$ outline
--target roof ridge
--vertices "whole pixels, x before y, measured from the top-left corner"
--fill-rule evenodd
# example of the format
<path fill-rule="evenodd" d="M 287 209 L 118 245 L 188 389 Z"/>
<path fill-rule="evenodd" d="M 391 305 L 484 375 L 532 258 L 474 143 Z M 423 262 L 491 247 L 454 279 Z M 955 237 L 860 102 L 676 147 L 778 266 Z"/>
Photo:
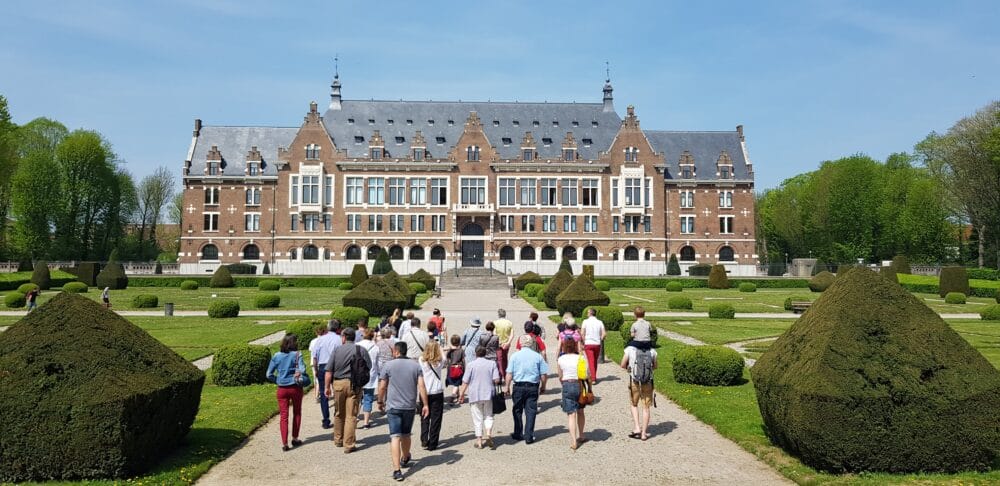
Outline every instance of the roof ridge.
<path fill-rule="evenodd" d="M 591 105 L 599 107 L 603 107 L 603 103 L 595 102 L 574 102 L 576 101 L 566 102 L 562 101 L 556 102 L 552 102 L 544 101 L 540 102 L 534 101 L 498 101 L 488 100 L 484 101 L 480 100 L 417 100 L 395 99 L 347 99 L 342 102 L 369 102 L 390 103 L 433 103 L 456 104 L 499 104 L 522 105 L 557 105 L 586 106 Z"/>
<path fill-rule="evenodd" d="M 285 126 L 263 125 L 202 125 L 202 129 L 209 128 L 263 128 L 286 129 L 298 129 L 301 127 L 291 126 Z"/>
<path fill-rule="evenodd" d="M 739 133 L 735 130 L 648 130 L 644 129 L 643 131 L 646 133 L 734 133 L 732 134 Z"/>

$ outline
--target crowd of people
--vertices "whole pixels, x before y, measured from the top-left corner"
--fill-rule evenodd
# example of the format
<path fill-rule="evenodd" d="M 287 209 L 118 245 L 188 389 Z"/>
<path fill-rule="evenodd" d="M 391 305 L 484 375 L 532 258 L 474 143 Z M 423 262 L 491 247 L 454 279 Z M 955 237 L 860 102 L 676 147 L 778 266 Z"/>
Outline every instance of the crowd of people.
<path fill-rule="evenodd" d="M 371 428 L 376 405 L 388 425 L 394 480 L 403 481 L 402 469 L 411 463 L 411 437 L 413 424 L 420 415 L 420 447 L 431 452 L 439 447 L 444 406 L 458 407 L 468 401 L 477 449 L 495 449 L 494 416 L 506 410 L 509 398 L 513 421 L 511 440 L 533 444 L 539 396 L 545 393 L 550 372 L 545 330 L 534 311 L 523 325 L 523 333 L 515 338 L 514 326 L 501 308 L 496 319 L 485 323 L 474 317 L 463 335 L 448 335 L 444 316 L 435 308 L 424 329 L 422 321 L 411 312 L 403 314 L 398 308 L 392 315 L 383 317 L 375 329 L 364 318 L 350 328 L 335 319 L 315 329 L 316 337 L 308 344 L 310 362 L 307 368 L 295 335 L 285 335 L 267 370 L 268 379 L 277 384 L 282 448 L 285 452 L 303 443 L 299 438 L 304 390 L 315 376 L 314 397 L 321 410 L 323 429 L 333 429 L 333 444 L 348 454 L 356 451 L 356 430 Z M 559 323 L 554 368 L 561 385 L 560 409 L 566 414 L 571 451 L 588 441 L 585 432 L 585 408 L 594 402 L 593 388 L 598 382 L 598 362 L 603 360 L 604 323 L 588 308 L 587 317 L 579 326 L 570 313 Z M 655 406 L 653 371 L 656 367 L 656 352 L 651 345 L 651 327 L 641 306 L 636 308 L 629 341 L 620 365 L 629 371 L 629 387 L 633 428 L 628 437 L 647 441 L 651 406 Z M 289 442 L 289 415 L 291 415 L 291 438 Z"/>

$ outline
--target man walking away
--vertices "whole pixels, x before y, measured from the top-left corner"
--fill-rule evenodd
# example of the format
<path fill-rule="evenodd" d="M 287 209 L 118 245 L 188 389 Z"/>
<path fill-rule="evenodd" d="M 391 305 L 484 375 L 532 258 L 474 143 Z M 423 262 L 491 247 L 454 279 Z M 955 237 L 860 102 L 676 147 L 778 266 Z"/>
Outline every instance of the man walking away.
<path fill-rule="evenodd" d="M 379 410 L 387 413 L 390 438 L 390 449 L 394 468 L 393 479 L 401 482 L 404 478 L 400 467 L 408 467 L 411 460 L 410 448 L 412 427 L 415 414 L 415 409 L 418 397 L 423 405 L 421 412 L 422 418 L 429 415 L 427 392 L 420 367 L 416 360 L 407 358 L 407 343 L 397 342 L 394 348 L 394 358 L 381 370 L 378 397 Z"/>
<path fill-rule="evenodd" d="M 582 332 L 584 348 L 590 369 L 590 379 L 592 384 L 596 384 L 597 380 L 597 375 L 596 375 L 598 359 L 606 334 L 606 329 L 603 321 L 597 318 L 595 309 L 591 307 L 587 311 L 588 318 L 583 321 Z"/>
<path fill-rule="evenodd" d="M 416 359 L 420 357 L 429 342 L 430 338 L 427 332 L 420 329 L 421 322 L 419 318 L 413 317 L 410 312 L 409 326 L 403 326 L 407 329 L 405 334 L 400 334 L 400 340 L 407 343 L 407 357 L 411 359 Z"/>
<path fill-rule="evenodd" d="M 655 404 L 653 380 L 653 372 L 657 367 L 657 354 L 655 349 L 644 349 L 631 345 L 625 348 L 621 366 L 629 371 L 630 381 L 629 385 L 631 405 L 631 411 L 633 419 L 633 430 L 629 437 L 645 441 L 648 437 L 647 433 L 650 420 L 651 405 Z M 640 420 L 639 407 L 641 401 L 644 414 L 640 427 Z"/>
<path fill-rule="evenodd" d="M 334 351 L 342 344 L 342 340 L 339 334 L 340 324 L 339 320 L 331 319 L 327 325 L 327 332 L 320 337 L 316 347 L 316 353 L 312 355 L 313 360 L 316 364 L 316 385 L 319 395 L 319 404 L 321 409 L 322 419 L 322 428 L 327 429 L 332 428 L 329 409 L 330 405 L 329 397 L 327 393 L 329 382 L 326 377 L 329 370 L 330 358 Z"/>
<path fill-rule="evenodd" d="M 326 387 L 328 396 L 332 395 L 335 401 L 334 430 L 334 445 L 338 447 L 343 446 L 345 454 L 356 450 L 356 430 L 362 387 L 368 382 L 372 364 L 368 352 L 354 343 L 356 334 L 354 328 L 346 328 L 343 333 L 345 342 L 335 350 L 330 359 L 331 370 L 326 371 Z"/>
<path fill-rule="evenodd" d="M 407 335 L 412 324 L 412 320 L 414 319 L 414 314 L 411 312 L 407 312 L 405 315 L 405 320 L 402 320 L 399 326 L 398 331 L 397 338 L 401 340 Z"/>
<path fill-rule="evenodd" d="M 548 366 L 541 356 L 531 348 L 532 336 L 524 335 L 518 338 L 522 348 L 512 356 L 506 372 L 506 387 L 507 393 L 512 395 L 512 408 L 514 420 L 514 428 L 511 436 L 515 441 L 524 440 L 527 445 L 534 442 L 534 429 L 535 417 L 538 410 L 538 395 L 545 392 L 547 378 Z"/>
<path fill-rule="evenodd" d="M 325 369 L 320 371 L 318 359 L 319 353 L 319 347 L 322 341 L 322 337 L 328 332 L 326 325 L 321 324 L 315 327 L 315 333 L 316 337 L 311 340 L 308 347 L 311 359 L 312 376 L 315 376 L 317 380 L 317 386 L 314 387 L 315 402 L 319 403 L 321 399 L 320 397 L 324 394 L 325 388 L 322 380 L 321 373 L 325 374 Z"/>
<path fill-rule="evenodd" d="M 513 324 L 510 320 L 506 319 L 506 311 L 502 308 L 497 311 L 498 319 L 494 321 L 495 332 L 499 339 L 500 347 L 497 357 L 498 363 L 502 380 L 504 377 L 509 355 L 509 350 L 514 338 L 513 333 Z"/>

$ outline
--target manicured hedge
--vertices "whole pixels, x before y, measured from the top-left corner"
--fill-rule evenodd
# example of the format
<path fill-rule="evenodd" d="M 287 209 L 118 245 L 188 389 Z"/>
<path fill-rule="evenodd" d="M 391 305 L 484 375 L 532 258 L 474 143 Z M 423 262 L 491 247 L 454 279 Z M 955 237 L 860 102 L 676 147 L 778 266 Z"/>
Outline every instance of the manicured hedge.
<path fill-rule="evenodd" d="M 544 289 L 544 284 L 538 283 L 530 283 L 525 286 L 524 291 L 527 296 L 532 297 L 537 297 L 540 292 Z"/>
<path fill-rule="evenodd" d="M 756 292 L 757 288 L 756 285 L 750 282 L 743 282 L 739 284 L 738 288 L 740 292 L 749 293 Z"/>
<path fill-rule="evenodd" d="M 72 273 L 82 282 L 86 284 L 90 287 L 96 286 L 97 279 L 100 269 L 100 265 L 96 262 L 81 262 Z"/>
<path fill-rule="evenodd" d="M 343 297 L 342 301 L 345 306 L 363 308 L 371 315 L 391 315 L 396 308 L 405 308 L 409 298 L 399 292 L 396 287 L 388 283 L 380 276 L 372 276 Z"/>
<path fill-rule="evenodd" d="M 192 280 L 185 280 L 180 283 L 180 289 L 188 291 L 193 290 L 199 290 L 199 282 Z"/>
<path fill-rule="evenodd" d="M 261 309 L 276 308 L 280 306 L 281 299 L 279 294 L 275 293 L 267 293 L 255 297 L 255 305 L 257 309 Z"/>
<path fill-rule="evenodd" d="M 365 281 L 369 278 L 369 275 L 365 264 L 358 263 L 353 266 L 351 275 L 350 276 L 350 283 L 352 283 L 354 288 L 358 287 Z"/>
<path fill-rule="evenodd" d="M 573 277 L 570 273 L 560 270 L 554 276 L 547 284 L 542 294 L 542 298 L 538 299 L 543 301 L 548 308 L 555 309 L 558 307 L 557 298 L 573 281 Z M 593 304 L 597 306 L 602 304 Z"/>
<path fill-rule="evenodd" d="M 31 278 L 31 282 L 38 286 L 42 290 L 49 290 L 51 287 L 51 281 L 50 272 L 47 263 L 42 260 L 35 265 Z"/>
<path fill-rule="evenodd" d="M 514 278 L 513 282 L 517 290 L 524 290 L 527 284 L 531 283 L 544 284 L 544 279 L 534 272 L 528 271 Z"/>
<path fill-rule="evenodd" d="M 389 256 L 384 247 L 379 252 L 373 265 L 372 275 L 385 275 L 394 270 Z"/>
<path fill-rule="evenodd" d="M 406 280 L 410 282 L 419 282 L 424 284 L 429 291 L 435 289 L 436 283 L 435 277 L 423 269 L 419 269 L 409 276 Z"/>
<path fill-rule="evenodd" d="M 252 275 L 256 274 L 256 266 L 249 264 L 243 263 L 227 264 L 226 266 L 231 275 Z"/>
<path fill-rule="evenodd" d="M 282 288 L 337 288 L 340 283 L 349 281 L 348 277 L 303 277 L 251 276 L 237 276 L 233 278 L 235 288 L 258 288 L 261 280 L 276 280 L 280 282 Z M 134 287 L 179 287 L 182 282 L 190 280 L 196 282 L 202 287 L 210 287 L 211 276 L 160 276 L 144 275 L 130 277 L 130 284 Z M 56 285 L 55 280 L 52 285 Z"/>
<path fill-rule="evenodd" d="M 341 282 L 337 287 L 339 290 L 348 291 L 352 290 L 355 286 L 350 282 Z"/>
<path fill-rule="evenodd" d="M 717 319 L 735 319 L 735 308 L 731 304 L 721 303 L 714 303 L 709 306 L 708 314 L 710 318 Z"/>
<path fill-rule="evenodd" d="M 84 296 L 62 292 L 0 335 L 0 370 L 4 370 L 0 394 L 0 484 L 34 481 L 106 480 L 131 478 L 148 470 L 170 454 L 187 435 L 198 411 L 205 374 L 140 328 Z"/>
<path fill-rule="evenodd" d="M 428 289 L 427 289 L 426 285 L 421 282 L 409 282 L 409 286 L 412 291 L 416 294 L 421 294 L 426 293 Z"/>
<path fill-rule="evenodd" d="M 896 255 L 892 260 L 890 266 L 892 269 L 894 274 L 910 274 L 912 273 L 910 264 L 907 257 L 902 255 Z"/>
<path fill-rule="evenodd" d="M 625 320 L 620 308 L 608 306 L 593 306 L 592 308 L 596 311 L 595 316 L 603 322 L 607 331 L 619 331 Z"/>
<path fill-rule="evenodd" d="M 285 329 L 286 335 L 296 335 L 298 348 L 301 350 L 307 349 L 311 340 L 317 337 L 315 331 L 317 327 L 327 328 L 327 324 L 326 320 L 310 319 L 290 322 Z"/>
<path fill-rule="evenodd" d="M 991 305 L 987 305 L 981 310 L 980 315 L 982 320 L 996 321 L 1000 321 L 1000 304 L 995 304 Z"/>
<path fill-rule="evenodd" d="M 621 337 L 626 345 L 632 340 L 631 335 L 631 327 L 635 321 L 631 318 L 624 321 L 619 330 Z M 658 330 L 654 323 L 651 327 L 651 343 L 655 348 L 658 338 Z"/>
<path fill-rule="evenodd" d="M 227 345 L 218 349 L 213 358 L 212 369 L 212 380 L 215 385 L 228 387 L 233 386 L 244 386 L 266 382 L 266 373 L 271 357 L 271 351 L 265 346 L 243 344 Z M 300 344 L 299 348 L 305 348 L 309 343 L 304 346 Z"/>
<path fill-rule="evenodd" d="M 688 383 L 707 386 L 726 386 L 739 384 L 742 380 L 743 371 L 745 363 L 743 357 L 736 351 L 727 347 L 719 346 L 686 346 L 675 354 L 672 361 L 674 379 L 679 383 Z"/>
<path fill-rule="evenodd" d="M 96 286 L 102 289 L 107 288 L 114 290 L 126 289 L 129 283 L 129 279 L 126 275 L 123 266 L 119 263 L 112 262 L 107 264 L 98 275 L 96 279 Z"/>
<path fill-rule="evenodd" d="M 966 304 L 966 295 L 962 293 L 958 292 L 950 292 L 945 295 L 945 302 L 948 304 Z"/>
<path fill-rule="evenodd" d="M 17 288 L 17 292 L 25 295 L 29 292 L 33 290 L 39 289 L 38 285 L 34 283 L 27 283 L 21 285 Z"/>
<path fill-rule="evenodd" d="M 685 288 L 708 288 L 707 279 L 690 277 L 652 278 L 624 278 L 606 277 L 601 279 L 608 281 L 613 289 L 618 288 L 664 288 L 670 280 L 678 282 Z M 738 287 L 739 283 L 746 282 L 754 283 L 758 289 L 767 288 L 808 288 L 808 279 L 796 278 L 729 278 L 730 288 Z"/>
<path fill-rule="evenodd" d="M 88 287 L 85 283 L 81 282 L 71 282 L 63 285 L 62 289 L 64 292 L 75 293 L 84 293 L 88 292 Z"/>
<path fill-rule="evenodd" d="M 146 294 L 140 294 L 133 297 L 132 302 L 132 306 L 135 308 L 154 308 L 158 306 L 158 298 L 156 295 Z"/>
<path fill-rule="evenodd" d="M 939 279 L 939 295 L 943 297 L 952 292 L 957 292 L 968 295 L 970 291 L 969 281 L 965 267 L 945 267 L 941 269 Z"/>
<path fill-rule="evenodd" d="M 708 280 L 708 287 L 712 289 L 727 289 L 731 287 L 728 280 L 728 276 L 724 265 L 718 264 L 712 266 Z"/>
<path fill-rule="evenodd" d="M 673 296 L 668 299 L 668 308 L 672 310 L 689 310 L 693 309 L 693 303 L 691 299 L 687 297 L 683 296 Z"/>
<path fill-rule="evenodd" d="M 362 308 L 357 307 L 339 306 L 333 308 L 331 312 L 331 318 L 339 320 L 343 327 L 354 327 L 357 322 L 362 319 L 368 319 L 370 315 L 369 312 Z"/>
<path fill-rule="evenodd" d="M 668 292 L 681 292 L 684 288 L 683 284 L 679 281 L 673 280 L 675 281 L 668 281 L 665 285 L 665 290 Z"/>
<path fill-rule="evenodd" d="M 608 281 L 602 280 L 595 280 L 594 283 L 595 287 L 599 290 L 603 292 L 609 291 L 610 289 L 610 284 Z"/>
<path fill-rule="evenodd" d="M 568 312 L 577 317 L 583 316 L 584 310 L 588 307 L 592 307 L 607 306 L 610 302 L 610 298 L 605 294 L 597 289 L 591 279 L 587 276 L 581 274 L 572 281 L 556 298 L 557 310 L 561 316 Z"/>
<path fill-rule="evenodd" d="M 240 306 L 238 300 L 218 300 L 211 303 L 208 308 L 208 316 L 211 318 L 233 318 L 238 317 L 240 310 Z"/>
<path fill-rule="evenodd" d="M 696 264 L 688 267 L 687 271 L 689 275 L 693 277 L 702 276 L 708 277 L 712 270 L 712 265 L 706 263 L 704 264 Z"/>
<path fill-rule="evenodd" d="M 988 268 L 967 268 L 967 274 L 970 279 L 991 280 L 1000 280 L 1000 270 Z"/>
<path fill-rule="evenodd" d="M 879 268 L 879 275 L 890 282 L 894 282 L 898 283 L 897 270 L 892 266 L 884 266 Z"/>
<path fill-rule="evenodd" d="M 812 292 L 823 292 L 831 285 L 832 285 L 836 277 L 831 273 L 827 271 L 821 271 L 809 280 L 809 287 Z"/>
<path fill-rule="evenodd" d="M 217 268 L 210 280 L 210 288 L 231 288 L 235 286 L 235 284 L 231 273 L 227 267 L 223 265 Z"/>
<path fill-rule="evenodd" d="M 415 303 L 416 293 L 402 277 L 394 271 L 390 271 L 382 276 L 383 280 L 387 283 L 394 286 L 398 292 L 406 298 L 406 303 L 405 308 L 415 308 Z"/>
<path fill-rule="evenodd" d="M 26 295 L 15 291 L 16 292 L 10 292 L 4 296 L 4 303 L 7 308 L 22 308 L 26 306 Z"/>
<path fill-rule="evenodd" d="M 259 290 L 264 291 L 276 291 L 280 290 L 281 285 L 279 281 L 275 280 L 261 280 L 258 285 Z"/>

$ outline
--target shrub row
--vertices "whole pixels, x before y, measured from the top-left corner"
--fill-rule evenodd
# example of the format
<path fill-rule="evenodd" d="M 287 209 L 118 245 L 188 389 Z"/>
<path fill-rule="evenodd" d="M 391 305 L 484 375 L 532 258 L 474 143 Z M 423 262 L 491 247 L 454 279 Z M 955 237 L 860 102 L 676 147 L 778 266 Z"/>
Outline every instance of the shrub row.
<path fill-rule="evenodd" d="M 349 291 L 353 289 L 354 288 L 354 284 L 350 282 L 342 282 L 336 286 L 338 289 L 344 291 Z"/>
<path fill-rule="evenodd" d="M 704 278 L 690 278 L 684 277 L 676 278 L 622 278 L 609 277 L 601 279 L 609 282 L 612 288 L 664 288 L 668 282 L 677 282 L 685 288 L 708 288 L 708 281 Z M 739 284 L 745 282 L 753 283 L 758 289 L 763 288 L 808 288 L 808 279 L 792 278 L 728 278 L 730 288 L 738 288 Z"/>
<path fill-rule="evenodd" d="M 528 271 L 514 278 L 513 282 L 517 290 L 524 290 L 526 285 L 531 283 L 542 284 L 544 283 L 544 279 L 535 272 Z"/>
<path fill-rule="evenodd" d="M 286 277 L 264 276 L 255 277 L 247 276 L 233 276 L 234 287 L 240 288 L 257 287 L 262 280 L 274 280 L 279 281 L 282 287 L 314 288 L 337 288 L 339 284 L 351 281 L 346 277 Z M 179 287 L 183 281 L 194 281 L 204 288 L 210 285 L 211 276 L 154 276 L 144 275 L 130 277 L 130 284 L 134 287 Z M 52 286 L 58 286 L 54 276 Z M 0 287 L 4 283 L 0 281 Z M 15 284 L 11 289 L 16 288 Z"/>
<path fill-rule="evenodd" d="M 32 272 L 20 272 L 5 274 L 0 274 L 0 291 L 15 290 L 20 286 L 31 281 Z M 60 270 L 50 271 L 50 286 L 54 288 L 61 287 L 70 282 L 78 280 L 76 276 L 70 273 Z"/>

